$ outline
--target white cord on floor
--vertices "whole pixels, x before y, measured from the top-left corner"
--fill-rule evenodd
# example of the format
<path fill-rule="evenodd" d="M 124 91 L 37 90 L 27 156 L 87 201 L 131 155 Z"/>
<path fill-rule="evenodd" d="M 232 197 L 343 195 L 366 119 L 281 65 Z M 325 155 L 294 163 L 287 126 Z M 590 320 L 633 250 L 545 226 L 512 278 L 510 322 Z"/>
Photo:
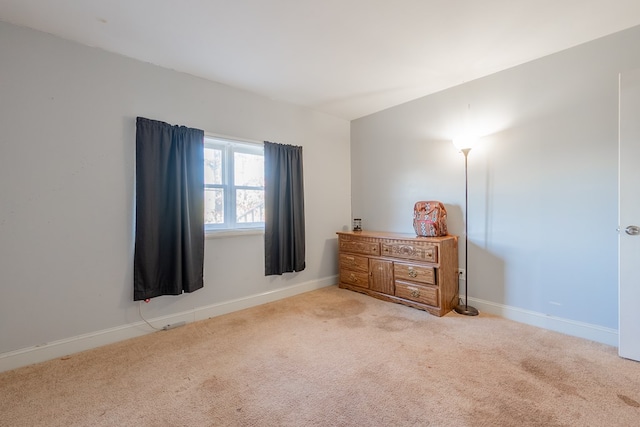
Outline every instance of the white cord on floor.
<path fill-rule="evenodd" d="M 157 328 L 147 321 L 142 314 L 141 307 L 143 301 L 140 301 L 139 304 L 139 314 L 142 319 L 146 324 L 155 330 L 162 330 L 161 328 Z"/>

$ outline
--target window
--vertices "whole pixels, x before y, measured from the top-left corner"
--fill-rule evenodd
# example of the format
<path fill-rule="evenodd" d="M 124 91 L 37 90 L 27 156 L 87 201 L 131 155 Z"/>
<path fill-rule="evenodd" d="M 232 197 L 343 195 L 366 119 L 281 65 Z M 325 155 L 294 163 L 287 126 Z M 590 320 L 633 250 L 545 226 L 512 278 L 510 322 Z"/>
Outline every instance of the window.
<path fill-rule="evenodd" d="M 254 228 L 264 228 L 264 151 L 262 145 L 214 137 L 205 136 L 204 143 L 205 179 L 205 231 Z"/>

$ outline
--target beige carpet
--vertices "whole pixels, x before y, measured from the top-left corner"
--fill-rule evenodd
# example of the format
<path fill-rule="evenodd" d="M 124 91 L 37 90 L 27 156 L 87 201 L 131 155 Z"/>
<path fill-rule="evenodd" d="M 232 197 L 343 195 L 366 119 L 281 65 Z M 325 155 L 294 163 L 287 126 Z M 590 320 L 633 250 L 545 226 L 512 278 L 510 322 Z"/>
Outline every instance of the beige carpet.
<path fill-rule="evenodd" d="M 273 303 L 24 368 L 0 374 L 0 426 L 636 426 L 640 425 L 640 363 L 618 358 L 615 348 L 486 315 L 466 317 L 451 313 L 439 319 L 424 312 L 341 289 L 330 287 Z"/>

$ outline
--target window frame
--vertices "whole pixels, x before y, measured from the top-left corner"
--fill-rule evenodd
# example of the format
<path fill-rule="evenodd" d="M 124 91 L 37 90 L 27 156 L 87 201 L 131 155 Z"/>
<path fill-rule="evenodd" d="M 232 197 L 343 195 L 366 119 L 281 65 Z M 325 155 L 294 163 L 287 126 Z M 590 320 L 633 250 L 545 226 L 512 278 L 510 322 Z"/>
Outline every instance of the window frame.
<path fill-rule="evenodd" d="M 205 134 L 204 141 L 204 149 L 221 149 L 222 184 L 208 184 L 204 182 L 205 198 L 207 189 L 218 188 L 223 190 L 224 222 L 220 224 L 205 224 L 205 235 L 225 234 L 224 235 L 249 232 L 253 233 L 264 232 L 265 222 L 236 223 L 236 195 L 238 190 L 258 190 L 264 192 L 264 186 L 246 186 L 242 185 L 236 186 L 234 180 L 234 153 L 256 154 L 264 157 L 264 144 L 260 142 L 250 141 L 234 138 L 209 134 Z"/>

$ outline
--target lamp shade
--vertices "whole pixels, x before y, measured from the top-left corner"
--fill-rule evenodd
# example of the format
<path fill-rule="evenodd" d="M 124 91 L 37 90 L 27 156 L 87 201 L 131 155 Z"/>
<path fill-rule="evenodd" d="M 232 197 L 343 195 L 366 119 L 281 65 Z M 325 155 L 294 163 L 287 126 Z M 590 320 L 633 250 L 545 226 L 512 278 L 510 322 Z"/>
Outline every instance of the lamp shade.
<path fill-rule="evenodd" d="M 469 135 L 462 135 L 453 139 L 453 144 L 460 152 L 464 149 L 472 149 L 477 144 L 478 140 L 477 138 Z"/>

